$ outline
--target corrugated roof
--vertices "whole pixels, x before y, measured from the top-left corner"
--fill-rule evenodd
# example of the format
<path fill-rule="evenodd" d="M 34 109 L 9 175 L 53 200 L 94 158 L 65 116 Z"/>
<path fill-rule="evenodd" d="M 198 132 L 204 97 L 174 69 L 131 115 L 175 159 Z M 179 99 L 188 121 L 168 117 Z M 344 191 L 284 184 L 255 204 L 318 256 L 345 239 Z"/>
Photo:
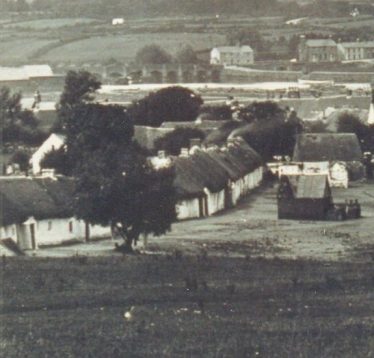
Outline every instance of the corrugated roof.
<path fill-rule="evenodd" d="M 328 181 L 326 175 L 303 175 L 298 177 L 297 187 L 296 194 L 296 198 L 301 199 L 319 199 L 324 198 L 327 193 Z"/>
<path fill-rule="evenodd" d="M 330 39 L 308 39 L 306 42 L 306 46 L 311 47 L 333 47 L 337 46 L 336 42 L 334 40 Z"/>
<path fill-rule="evenodd" d="M 294 198 L 299 199 L 321 199 L 325 197 L 330 195 L 328 179 L 326 175 L 294 175 L 290 176 L 282 176 L 281 181 L 287 181 L 290 185 Z"/>
<path fill-rule="evenodd" d="M 297 136 L 293 156 L 293 161 L 300 162 L 337 161 L 349 162 L 352 161 L 362 161 L 362 152 L 356 135 L 352 133 L 316 133 L 314 134 L 301 134 Z"/>

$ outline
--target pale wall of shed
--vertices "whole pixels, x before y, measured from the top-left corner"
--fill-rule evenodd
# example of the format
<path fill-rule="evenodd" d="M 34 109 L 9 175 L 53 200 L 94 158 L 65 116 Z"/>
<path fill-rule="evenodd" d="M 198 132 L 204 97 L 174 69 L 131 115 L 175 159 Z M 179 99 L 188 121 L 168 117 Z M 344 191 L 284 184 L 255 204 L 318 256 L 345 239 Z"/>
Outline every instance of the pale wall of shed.
<path fill-rule="evenodd" d="M 205 192 L 207 193 L 208 213 L 209 215 L 213 215 L 215 213 L 224 209 L 225 207 L 225 190 L 221 190 L 220 192 L 214 193 L 213 193 L 208 190 Z"/>
<path fill-rule="evenodd" d="M 197 218 L 200 216 L 199 203 L 199 199 L 197 198 L 187 200 L 179 201 L 176 206 L 177 214 L 177 219 L 180 220 L 192 218 Z"/>

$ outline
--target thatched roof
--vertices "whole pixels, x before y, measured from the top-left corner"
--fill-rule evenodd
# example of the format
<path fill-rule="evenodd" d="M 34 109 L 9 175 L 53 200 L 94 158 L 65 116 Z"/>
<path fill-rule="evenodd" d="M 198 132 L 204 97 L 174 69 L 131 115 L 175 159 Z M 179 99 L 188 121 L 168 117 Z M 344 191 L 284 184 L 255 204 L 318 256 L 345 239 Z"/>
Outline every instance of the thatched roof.
<path fill-rule="evenodd" d="M 297 136 L 293 156 L 293 161 L 300 162 L 336 161 L 341 161 L 345 162 L 358 161 L 362 161 L 362 152 L 356 135 L 352 133 L 317 133 L 313 134 L 301 134 Z"/>
<path fill-rule="evenodd" d="M 229 180 L 235 181 L 249 173 L 261 165 L 261 157 L 241 139 L 237 139 L 223 148 L 211 148 L 207 150 L 197 149 L 188 157 L 174 157 L 173 160 L 176 175 L 174 183 L 178 197 L 182 199 L 193 197 L 198 197 L 204 195 L 204 188 L 208 189 L 212 192 L 219 192 L 225 188 Z"/>
<path fill-rule="evenodd" d="M 1 209 L 0 226 L 16 223 L 21 223 L 32 216 L 36 219 L 60 218 L 74 216 L 69 204 L 73 197 L 73 188 L 71 179 L 63 178 L 58 178 L 54 179 L 48 178 L 41 179 L 21 178 L 5 178 L 0 180 L 0 191 Z"/>

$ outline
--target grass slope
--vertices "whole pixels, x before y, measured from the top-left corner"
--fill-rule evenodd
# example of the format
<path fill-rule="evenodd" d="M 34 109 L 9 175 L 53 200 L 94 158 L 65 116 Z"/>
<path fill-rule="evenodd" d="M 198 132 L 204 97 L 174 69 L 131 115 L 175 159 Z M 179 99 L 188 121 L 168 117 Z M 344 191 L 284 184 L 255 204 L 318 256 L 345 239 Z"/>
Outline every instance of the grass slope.
<path fill-rule="evenodd" d="M 132 60 L 135 56 L 138 50 L 147 45 L 156 44 L 173 54 L 185 46 L 190 45 L 196 50 L 210 48 L 216 45 L 224 44 L 226 36 L 215 34 L 183 33 L 142 33 L 144 34 L 122 35 L 112 35 L 100 37 L 94 37 L 66 44 L 52 50 L 40 57 L 40 60 L 56 62 L 57 61 L 72 61 L 78 63 L 89 61 L 98 62 L 107 60 L 111 58 L 115 58 L 119 60 Z"/>
<path fill-rule="evenodd" d="M 373 299 L 374 275 L 373 265 L 358 263 L 331 263 L 252 259 L 214 258 L 203 254 L 187 258 L 177 251 L 175 255 L 93 258 L 78 257 L 67 259 L 8 258 L 1 266 L 0 346 L 2 357 L 258 357 L 367 357 L 373 355 L 374 347 Z M 123 315 L 134 305 L 131 321 Z"/>

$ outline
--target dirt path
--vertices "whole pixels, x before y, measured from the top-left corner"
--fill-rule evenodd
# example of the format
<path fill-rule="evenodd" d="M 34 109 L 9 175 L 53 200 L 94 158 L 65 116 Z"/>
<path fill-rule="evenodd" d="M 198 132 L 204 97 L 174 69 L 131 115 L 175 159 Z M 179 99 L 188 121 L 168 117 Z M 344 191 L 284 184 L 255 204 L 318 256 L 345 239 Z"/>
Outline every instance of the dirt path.
<path fill-rule="evenodd" d="M 254 257 L 304 258 L 318 260 L 363 260 L 372 262 L 374 255 L 374 185 L 366 184 L 357 184 L 347 190 L 337 188 L 333 192 L 335 202 L 342 202 L 346 199 L 358 198 L 361 204 L 363 219 L 340 222 L 325 222 L 277 220 L 277 211 L 275 191 L 275 187 L 260 188 L 242 201 L 237 207 L 209 218 L 181 222 L 174 224 L 171 232 L 161 237 L 148 239 L 147 252 L 152 253 L 173 253 L 177 251 L 186 254 L 214 255 Z M 60 257 L 78 255 L 104 256 L 115 255 L 113 251 L 114 242 L 109 240 L 63 247 L 59 247 L 39 250 L 32 254 L 36 256 L 55 256 Z"/>
<path fill-rule="evenodd" d="M 374 186 L 366 184 L 361 184 L 347 190 L 341 189 L 334 190 L 334 202 L 342 202 L 346 199 L 358 198 L 362 205 L 363 219 L 340 222 L 326 222 L 277 220 L 277 210 L 275 194 L 275 188 L 263 188 L 248 197 L 236 208 L 221 214 L 206 219 L 181 222 L 174 225 L 172 232 L 163 237 L 149 240 L 148 249 L 153 250 L 169 250 L 176 249 L 189 252 L 201 252 L 205 250 L 210 254 L 222 254 L 236 256 L 258 256 L 292 258 L 307 258 L 321 260 L 342 260 L 371 259 L 370 254 L 374 252 L 374 241 L 372 233 L 374 232 Z"/>

